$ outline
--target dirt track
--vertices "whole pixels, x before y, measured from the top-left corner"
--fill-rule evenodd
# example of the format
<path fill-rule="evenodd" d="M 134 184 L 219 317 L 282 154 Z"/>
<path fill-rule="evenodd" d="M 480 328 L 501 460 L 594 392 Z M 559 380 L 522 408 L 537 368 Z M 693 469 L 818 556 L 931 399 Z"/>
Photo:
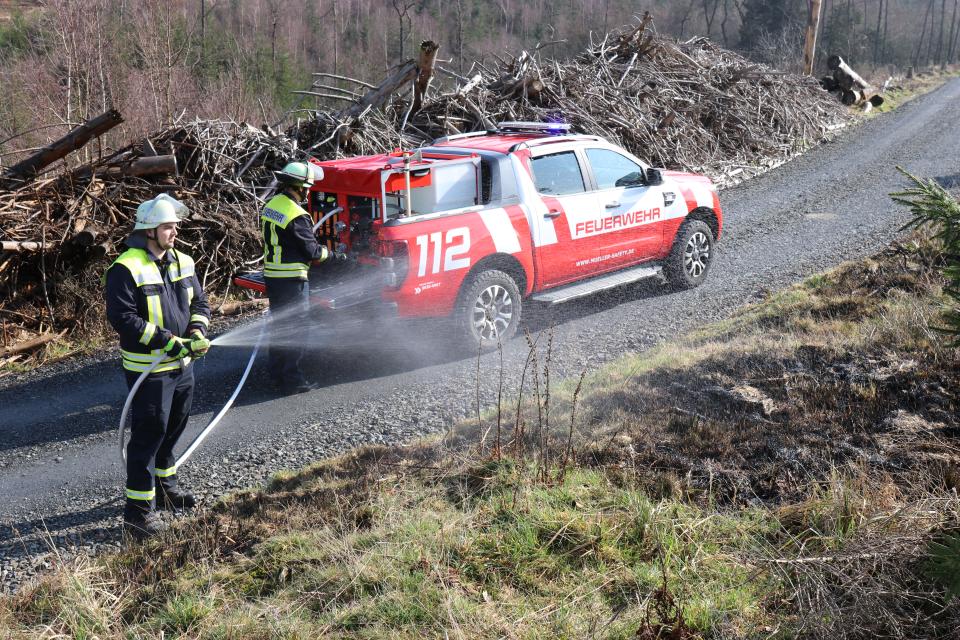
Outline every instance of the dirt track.
<path fill-rule="evenodd" d="M 960 121 L 960 80 L 954 80 L 938 90 L 844 133 L 837 139 L 764 176 L 721 194 L 727 225 L 708 285 L 690 292 L 671 294 L 652 284 L 633 286 L 557 308 L 526 308 L 527 326 L 533 332 L 554 326 L 553 378 L 580 374 L 629 350 L 641 350 L 697 325 L 719 319 L 768 290 L 777 289 L 842 261 L 871 254 L 896 236 L 907 214 L 893 207 L 887 195 L 905 184 L 894 165 L 954 186 L 960 182 L 960 144 L 953 124 Z M 428 332 L 398 326 L 393 337 L 369 335 L 370 348 L 359 352 L 318 352 L 314 372 L 323 387 L 305 395 L 279 399 L 257 387 L 260 366 L 223 424 L 180 474 L 186 484 L 209 496 L 258 482 L 279 469 L 294 467 L 365 442 L 394 442 L 442 429 L 450 418 L 474 414 L 477 395 L 476 358 L 452 360 L 437 353 Z M 49 543 L 63 549 L 77 544 L 90 548 L 117 544 L 122 477 L 114 430 L 126 392 L 118 364 L 112 358 L 103 362 L 78 363 L 9 385 L 0 394 L 0 591 L 13 588 L 50 560 Z M 249 350 L 221 348 L 197 365 L 199 395 L 187 437 L 197 432 L 226 399 L 240 375 Z M 503 350 L 506 389 L 515 389 L 527 350 L 524 340 L 515 340 Z M 480 386 L 481 403 L 496 400 L 499 365 L 496 352 L 481 359 Z"/>

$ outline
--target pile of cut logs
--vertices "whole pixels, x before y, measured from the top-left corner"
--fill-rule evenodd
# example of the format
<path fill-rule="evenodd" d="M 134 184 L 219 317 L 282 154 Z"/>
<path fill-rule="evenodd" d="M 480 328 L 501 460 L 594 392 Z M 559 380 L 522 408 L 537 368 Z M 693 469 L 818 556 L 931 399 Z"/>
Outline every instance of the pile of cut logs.
<path fill-rule="evenodd" d="M 820 84 L 823 89 L 835 95 L 844 105 L 861 107 L 864 111 L 868 111 L 883 104 L 884 98 L 837 54 L 829 56 L 827 63 L 832 75 L 821 78 Z"/>
<path fill-rule="evenodd" d="M 66 332 L 105 333 L 100 276 L 120 251 L 138 204 L 164 190 L 185 201 L 193 215 L 182 227 L 180 241 L 196 260 L 203 285 L 220 300 L 229 299 L 231 274 L 255 268 L 261 251 L 256 222 L 257 212 L 274 184 L 272 173 L 290 158 L 328 158 L 419 146 L 441 135 L 493 128 L 502 120 L 566 121 L 578 131 L 608 137 L 658 166 L 704 172 L 725 185 L 783 161 L 824 138 L 851 117 L 843 107 L 819 89 L 815 81 L 755 64 L 702 38 L 677 43 L 654 33 L 647 15 L 640 23 L 610 34 L 571 61 L 544 58 L 541 48 L 492 65 L 477 63 L 464 76 L 436 67 L 446 77 L 435 92 L 427 90 L 435 74 L 437 45 L 424 41 L 419 57 L 395 68 L 378 86 L 323 73 L 307 94 L 346 101 L 343 108 L 318 110 L 281 132 L 225 121 L 182 122 L 76 169 L 56 169 L 53 163 L 120 122 L 120 115 L 112 111 L 83 125 L 39 153 L 6 170 L 0 183 L 0 365 Z"/>

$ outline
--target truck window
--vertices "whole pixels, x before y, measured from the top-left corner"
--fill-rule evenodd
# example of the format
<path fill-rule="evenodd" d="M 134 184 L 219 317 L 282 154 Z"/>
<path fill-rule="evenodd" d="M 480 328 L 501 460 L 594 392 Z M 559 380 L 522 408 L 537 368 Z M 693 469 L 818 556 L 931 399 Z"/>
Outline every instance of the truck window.
<path fill-rule="evenodd" d="M 576 154 L 571 151 L 541 156 L 532 158 L 532 166 L 536 188 L 539 193 L 550 195 L 561 195 L 582 192 L 586 191 L 584 181 Z"/>
<path fill-rule="evenodd" d="M 586 150 L 586 154 L 592 168 L 599 190 L 621 187 L 642 186 L 644 183 L 642 167 L 625 156 L 608 149 L 591 148 Z"/>

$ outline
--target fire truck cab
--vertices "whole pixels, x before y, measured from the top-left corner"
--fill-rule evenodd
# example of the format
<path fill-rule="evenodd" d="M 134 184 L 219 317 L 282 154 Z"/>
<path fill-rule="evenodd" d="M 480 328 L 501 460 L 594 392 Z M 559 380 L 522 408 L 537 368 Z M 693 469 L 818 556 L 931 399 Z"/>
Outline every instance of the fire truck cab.
<path fill-rule="evenodd" d="M 674 288 L 698 287 L 707 276 L 722 229 L 722 213 L 715 186 L 705 176 L 655 169 L 623 149 L 596 136 L 571 134 L 565 125 L 507 122 L 494 130 L 447 136 L 421 149 L 319 162 L 324 177 L 313 186 L 308 203 L 320 241 L 351 256 L 349 265 L 311 274 L 311 301 L 316 308 L 331 311 L 379 306 L 402 318 L 447 317 L 461 340 L 474 348 L 494 346 L 517 332 L 525 299 L 555 304 L 645 278 L 662 277 Z M 244 274 L 234 280 L 241 286 L 263 291 L 262 274 Z"/>

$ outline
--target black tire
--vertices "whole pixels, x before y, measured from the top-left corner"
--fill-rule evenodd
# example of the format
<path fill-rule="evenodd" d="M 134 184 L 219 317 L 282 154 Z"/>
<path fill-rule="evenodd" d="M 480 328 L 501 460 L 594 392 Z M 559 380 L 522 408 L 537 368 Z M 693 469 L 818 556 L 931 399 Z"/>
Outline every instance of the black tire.
<path fill-rule="evenodd" d="M 486 270 L 471 276 L 461 290 L 453 316 L 458 346 L 471 349 L 475 352 L 479 349 L 488 350 L 497 347 L 498 342 L 503 343 L 510 339 L 516 334 L 520 321 L 522 310 L 521 294 L 515 280 L 508 274 L 498 270 Z"/>
<path fill-rule="evenodd" d="M 676 290 L 691 289 L 700 285 L 707 277 L 715 255 L 715 242 L 712 230 L 706 223 L 700 220 L 688 220 L 680 228 L 669 256 L 664 265 L 664 274 L 669 285 Z"/>

